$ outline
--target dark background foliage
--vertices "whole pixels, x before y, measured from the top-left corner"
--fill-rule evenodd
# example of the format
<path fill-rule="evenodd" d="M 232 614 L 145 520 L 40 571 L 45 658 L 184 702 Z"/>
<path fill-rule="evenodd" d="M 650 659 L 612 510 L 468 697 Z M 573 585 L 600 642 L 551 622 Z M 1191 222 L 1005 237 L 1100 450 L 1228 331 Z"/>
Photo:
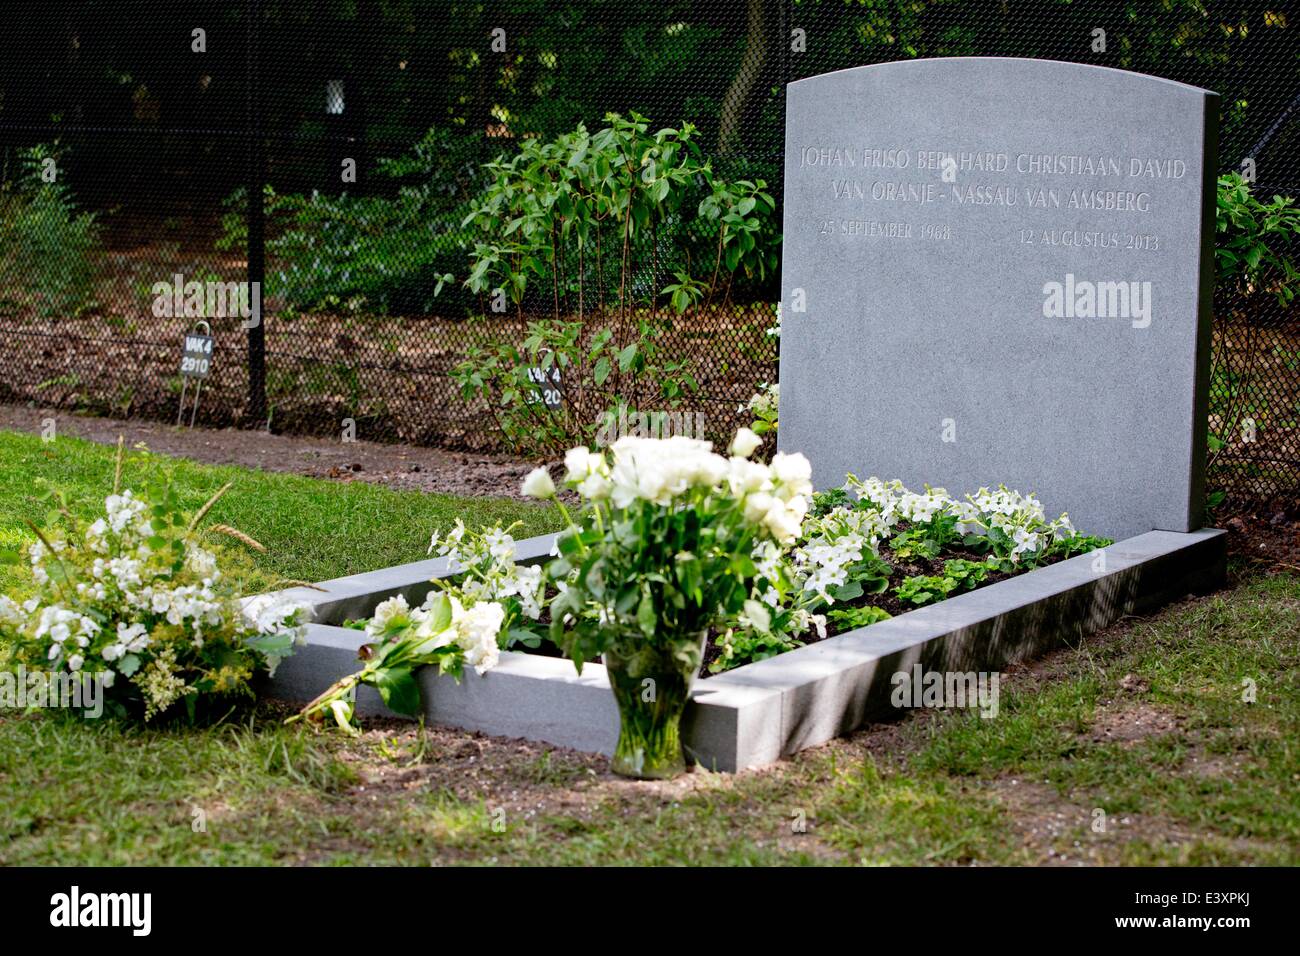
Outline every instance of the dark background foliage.
<path fill-rule="evenodd" d="M 176 272 L 238 277 L 248 268 L 243 227 L 250 184 L 311 204 L 306 219 L 283 220 L 295 207 L 271 207 L 267 271 L 270 290 L 279 269 L 299 268 L 282 301 L 269 301 L 264 335 L 217 324 L 218 358 L 200 419 L 337 434 L 341 417 L 355 418 L 361 437 L 481 446 L 485 413 L 460 401 L 447 375 L 476 335 L 462 320 L 474 303 L 464 295 L 433 304 L 423 290 L 465 253 L 455 226 L 480 180 L 477 166 L 531 135 L 550 138 L 583 122 L 595 129 L 608 111 L 638 111 L 657 125 L 695 124 L 702 147 L 723 175 L 767 178 L 779 205 L 785 82 L 831 70 L 911 57 L 985 55 L 1055 58 L 1134 70 L 1211 88 L 1222 95 L 1221 171 L 1254 159 L 1261 195 L 1300 193 L 1300 21 L 1293 3 L 1265 0 L 402 0 L 47 0 L 5 4 L 0 32 L 0 183 L 20 178 L 19 149 L 59 142 L 61 174 L 81 210 L 92 211 L 105 248 L 95 309 L 61 323 L 0 288 L 0 395 L 56 405 L 162 416 L 175 415 L 178 325 L 152 321 L 141 289 Z M 1300 484 L 1300 346 L 1290 313 L 1272 306 L 1249 310 L 1248 335 L 1224 329 L 1222 387 L 1242 393 L 1269 422 L 1261 444 L 1224 449 L 1217 458 L 1222 480 L 1265 494 Z M 701 402 L 715 434 L 724 434 L 757 381 L 775 377 L 775 352 L 766 336 L 778 284 L 770 277 L 736 290 L 737 318 L 685 317 L 675 341 L 700 364 Z M 422 189 L 415 213 L 393 219 L 373 205 L 348 226 L 354 200 L 400 199 L 402 189 Z M 439 146 L 398 176 L 384 172 L 380 159 L 410 155 L 432 128 Z M 393 255 L 392 283 L 349 274 L 350 257 L 368 262 Z M 342 81 L 343 113 L 326 113 L 326 83 Z M 338 171 L 345 156 L 358 163 L 358 182 L 344 185 Z M 191 51 L 192 29 L 206 30 L 206 53 Z M 649 274 L 646 285 L 659 289 L 672 278 Z M 1226 301 L 1220 315 L 1243 315 L 1238 303 Z M 1106 33 L 1106 50 L 1092 48 L 1098 27 Z M 504 51 L 493 50 L 494 31 L 504 31 Z"/>

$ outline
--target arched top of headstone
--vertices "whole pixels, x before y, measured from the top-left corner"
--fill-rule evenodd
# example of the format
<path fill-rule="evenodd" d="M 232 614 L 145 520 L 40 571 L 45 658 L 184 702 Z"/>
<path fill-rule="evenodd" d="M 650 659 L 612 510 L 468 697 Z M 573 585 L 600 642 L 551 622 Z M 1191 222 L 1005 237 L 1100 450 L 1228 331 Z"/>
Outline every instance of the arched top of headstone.
<path fill-rule="evenodd" d="M 938 69 L 947 77 L 958 78 L 963 68 L 969 67 L 975 75 L 987 77 L 986 66 L 1015 72 L 1023 76 L 1042 75 L 1057 84 L 1073 77 L 1085 81 L 1114 77 L 1119 82 L 1156 84 L 1199 96 L 1218 97 L 1217 93 L 1196 86 L 1157 76 L 1106 66 L 1048 59 L 1031 58 L 970 56 L 903 59 L 842 69 L 793 81 L 788 86 L 818 83 L 851 74 L 923 72 Z"/>
<path fill-rule="evenodd" d="M 1217 142 L 1217 95 L 1172 81 L 1091 65 L 1005 58 L 909 60 L 861 67 L 796 81 L 787 88 L 779 446 L 809 455 L 818 487 L 839 485 L 847 472 L 944 487 L 954 495 L 1001 483 L 1038 495 L 1052 512 L 1069 511 L 1079 528 L 1113 537 L 1198 527 L 1202 515 Z"/>

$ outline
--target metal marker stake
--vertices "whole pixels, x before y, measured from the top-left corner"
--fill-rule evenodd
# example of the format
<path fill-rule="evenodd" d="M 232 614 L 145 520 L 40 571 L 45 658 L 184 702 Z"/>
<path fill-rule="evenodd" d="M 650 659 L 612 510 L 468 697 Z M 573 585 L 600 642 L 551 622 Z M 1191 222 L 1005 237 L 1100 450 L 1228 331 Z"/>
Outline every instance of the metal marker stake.
<path fill-rule="evenodd" d="M 179 428 L 182 424 L 189 377 L 197 378 L 191 411 L 190 428 L 194 428 L 201 394 L 203 378 L 210 373 L 210 357 L 203 357 L 207 364 L 201 367 L 195 366 L 195 375 L 187 374 L 185 367 L 184 360 L 187 353 L 183 352 L 182 373 L 183 386 L 180 398 L 176 423 Z M 207 352 L 210 356 L 211 348 L 211 326 L 206 320 L 198 320 L 191 328 L 187 336 L 187 345 L 189 335 L 199 333 L 202 326 L 202 334 L 209 340 Z"/>

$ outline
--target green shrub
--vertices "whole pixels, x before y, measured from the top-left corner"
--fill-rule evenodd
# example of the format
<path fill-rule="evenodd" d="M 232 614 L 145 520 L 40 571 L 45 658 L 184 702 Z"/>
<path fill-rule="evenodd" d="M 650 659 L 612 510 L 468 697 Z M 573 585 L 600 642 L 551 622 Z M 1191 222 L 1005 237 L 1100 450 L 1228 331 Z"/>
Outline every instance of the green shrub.
<path fill-rule="evenodd" d="M 678 313 L 693 305 L 729 297 L 734 277 L 761 280 L 777 268 L 779 239 L 774 221 L 775 204 L 762 179 L 725 180 L 702 159 L 691 123 L 650 133 L 647 119 L 634 112 L 627 117 L 607 113 L 606 127 L 592 134 L 583 125 L 548 142 L 526 138 L 515 155 L 485 165 L 492 179 L 463 223 L 477 232 L 465 285 L 474 293 L 488 297 L 501 289 L 521 312 L 529 290 L 555 318 L 610 306 L 625 316 L 633 304 L 653 304 L 663 295 Z M 658 288 L 659 276 L 672 275 L 677 281 Z"/>
<path fill-rule="evenodd" d="M 526 455 L 558 454 L 577 444 L 601 443 L 601 431 L 610 432 L 617 421 L 636 415 L 636 408 L 651 407 L 658 410 L 676 406 L 698 387 L 686 360 L 666 356 L 659 342 L 665 330 L 661 320 L 638 314 L 621 344 L 609 328 L 584 327 L 582 322 L 551 319 L 530 323 L 521 345 L 505 335 L 482 347 L 472 347 L 451 373 L 465 399 L 482 398 L 488 403 L 499 432 L 513 450 Z M 544 380 L 557 373 L 562 406 L 550 410 L 538 391 L 548 383 L 533 380 L 539 369 Z"/>
<path fill-rule="evenodd" d="M 63 180 L 61 162 L 65 154 L 56 143 L 19 150 L 19 176 L 0 185 L 0 300 L 32 307 L 41 318 L 77 316 L 94 305 L 94 258 L 100 246 L 95 214 L 77 210 L 69 187 Z"/>
<path fill-rule="evenodd" d="M 728 301 L 735 277 L 761 280 L 776 270 L 778 240 L 772 215 L 775 205 L 762 179 L 726 181 L 702 158 L 690 124 L 649 133 L 646 119 L 632 112 L 629 118 L 609 113 L 606 127 L 590 134 L 584 125 L 549 142 L 525 139 L 516 155 L 486 165 L 493 178 L 462 223 L 477 234 L 463 286 L 499 313 L 509 300 L 520 316 L 541 306 L 551 319 L 532 323 L 523 347 L 506 336 L 470 353 L 454 373 L 464 396 L 486 399 L 504 438 L 519 452 L 561 451 L 577 443 L 588 444 L 611 418 L 645 406 L 666 413 L 697 387 L 687 361 L 665 357 L 659 342 L 668 324 L 654 309 L 662 297 L 679 314 L 692 307 Z M 537 401 L 529 370 L 553 365 L 560 370 L 565 408 L 555 415 Z M 674 281 L 658 288 L 659 276 L 672 274 Z"/>
<path fill-rule="evenodd" d="M 1268 425 L 1272 412 L 1258 376 L 1261 367 L 1267 367 L 1266 338 L 1257 331 L 1274 321 L 1291 306 L 1300 283 L 1296 257 L 1300 250 L 1300 212 L 1292 198 L 1275 195 L 1267 202 L 1260 201 L 1240 174 L 1232 173 L 1218 179 L 1216 229 L 1216 311 L 1209 396 L 1210 428 L 1207 439 L 1211 467 L 1227 449 L 1252 440 L 1254 429 Z M 1222 490 L 1210 494 L 1211 502 L 1224 500 Z"/>
<path fill-rule="evenodd" d="M 1300 279 L 1300 271 L 1293 256 L 1300 252 L 1300 210 L 1295 206 L 1293 198 L 1274 195 L 1269 203 L 1261 202 L 1240 174 L 1232 173 L 1219 178 L 1217 195 L 1216 244 L 1217 285 L 1246 296 L 1261 292 L 1273 295 L 1279 304 L 1288 305 L 1294 299 Z"/>

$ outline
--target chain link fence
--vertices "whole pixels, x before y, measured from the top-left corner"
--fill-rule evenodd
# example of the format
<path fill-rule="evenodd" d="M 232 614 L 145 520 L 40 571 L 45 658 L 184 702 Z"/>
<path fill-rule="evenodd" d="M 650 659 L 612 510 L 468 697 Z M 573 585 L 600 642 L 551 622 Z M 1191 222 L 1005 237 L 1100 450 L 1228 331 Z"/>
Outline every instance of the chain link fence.
<path fill-rule="evenodd" d="M 1263 195 L 1300 193 L 1300 28 L 1280 4 L 1189 0 L 882 0 L 866 3 L 831 0 L 570 0 L 275 2 L 269 0 L 90 3 L 54 0 L 4 9 L 0 46 L 0 400 L 168 420 L 178 415 L 182 339 L 199 319 L 184 308 L 187 284 L 260 283 L 261 321 L 203 303 L 214 346 L 195 419 L 201 423 L 487 450 L 501 445 L 491 408 L 462 394 L 451 372 L 472 347 L 524 337 L 528 320 L 563 313 L 597 324 L 609 317 L 538 285 L 502 314 L 463 285 L 474 240 L 463 220 L 486 181 L 482 163 L 516 151 L 521 140 L 601 127 L 607 112 L 641 113 L 653 129 L 691 123 L 695 142 L 721 176 L 765 181 L 779 208 L 786 82 L 861 64 L 928 56 L 1021 56 L 1077 61 L 1138 71 L 1214 89 L 1222 95 L 1221 170 L 1249 169 Z M 1241 494 L 1275 496 L 1300 489 L 1300 314 L 1273 304 L 1243 303 L 1220 289 L 1215 340 L 1213 482 Z M 627 250 L 636 314 L 662 323 L 664 352 L 690 361 L 698 388 L 682 400 L 716 440 L 745 420 L 738 407 L 776 373 L 778 275 L 740 276 L 704 306 L 676 314 L 662 290 L 682 268 L 708 272 L 708 263 L 681 261 L 670 241 L 646 237 Z"/>

